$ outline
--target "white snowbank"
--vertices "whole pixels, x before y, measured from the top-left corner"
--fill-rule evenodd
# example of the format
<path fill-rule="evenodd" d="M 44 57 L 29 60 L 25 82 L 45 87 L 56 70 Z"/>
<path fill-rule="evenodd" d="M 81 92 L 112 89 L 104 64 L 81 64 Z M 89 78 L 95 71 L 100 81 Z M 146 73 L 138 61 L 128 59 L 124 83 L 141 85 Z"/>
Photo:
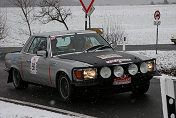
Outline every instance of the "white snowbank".
<path fill-rule="evenodd" d="M 143 5 L 139 6 L 95 6 L 96 9 L 92 15 L 91 18 L 92 27 L 99 28 L 103 27 L 106 22 L 110 22 L 112 24 L 118 23 L 125 32 L 127 36 L 128 44 L 134 44 L 132 45 L 139 44 L 137 45 L 148 44 L 155 44 L 156 34 L 156 26 L 153 25 L 154 19 L 154 15 L 153 15 L 156 10 L 159 10 L 161 13 L 161 24 L 159 27 L 159 44 L 171 44 L 170 37 L 171 39 L 171 35 L 176 33 L 176 25 L 175 21 L 176 17 L 175 10 L 176 12 L 176 5 Z M 23 30 L 28 31 L 28 30 L 25 23 L 22 23 L 21 16 L 22 16 L 22 12 L 17 8 L 1 8 L 3 11 L 7 13 L 7 17 L 8 37 L 4 40 L 0 41 L 0 46 L 2 47 L 13 46 L 21 46 L 24 44 L 28 37 L 23 31 Z M 83 29 L 84 29 L 85 15 L 83 11 L 81 6 L 68 6 L 65 8 L 70 8 L 72 12 L 72 16 L 67 19 L 66 23 L 67 23 L 70 30 Z M 50 31 L 60 31 L 65 30 L 65 28 L 63 24 L 54 21 L 47 24 L 42 24 L 38 21 L 36 21 L 32 23 L 32 28 L 35 33 Z"/>
<path fill-rule="evenodd" d="M 56 113 L 44 110 L 42 110 L 30 107 L 19 105 L 11 103 L 7 103 L 7 102 L 0 101 L 0 118 L 74 118 L 71 116 L 69 116 Z"/>
<path fill-rule="evenodd" d="M 156 58 L 157 62 L 157 68 L 158 70 L 167 69 L 171 69 L 172 67 L 176 67 L 176 58 L 175 60 L 176 55 L 176 51 L 158 51 L 158 53 L 156 56 L 156 51 L 150 51 L 152 50 L 148 51 L 150 50 L 146 51 L 131 51 L 151 58 Z"/>

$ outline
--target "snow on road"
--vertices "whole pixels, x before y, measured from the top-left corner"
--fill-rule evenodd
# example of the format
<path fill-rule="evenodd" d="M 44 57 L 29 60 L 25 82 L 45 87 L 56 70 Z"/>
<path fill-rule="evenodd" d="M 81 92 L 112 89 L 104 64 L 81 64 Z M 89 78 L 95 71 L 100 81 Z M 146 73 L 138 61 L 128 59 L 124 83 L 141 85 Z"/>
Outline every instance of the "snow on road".
<path fill-rule="evenodd" d="M 7 103 L 7 102 L 0 101 L 0 118 L 76 118 L 76 117 L 64 115 L 48 111 L 44 110 L 42 110 L 30 107 L 19 105 L 11 103 Z"/>

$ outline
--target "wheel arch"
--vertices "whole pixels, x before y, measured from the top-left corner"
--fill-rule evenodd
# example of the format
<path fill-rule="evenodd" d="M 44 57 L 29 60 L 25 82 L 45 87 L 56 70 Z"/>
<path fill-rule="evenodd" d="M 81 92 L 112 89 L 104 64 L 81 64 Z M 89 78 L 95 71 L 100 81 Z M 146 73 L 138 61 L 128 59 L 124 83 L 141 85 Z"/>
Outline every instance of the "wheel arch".
<path fill-rule="evenodd" d="M 71 82 L 73 80 L 69 77 L 68 73 L 62 70 L 61 70 L 57 72 L 56 75 L 55 82 L 56 80 L 56 87 L 58 87 L 57 83 L 60 75 L 64 74 L 68 77 Z"/>
<path fill-rule="evenodd" d="M 9 83 L 13 82 L 13 73 L 12 73 L 14 69 L 18 70 L 19 72 L 19 69 L 15 66 L 11 66 L 10 71 L 9 69 L 9 74 L 7 83 Z M 20 74 L 21 74 L 21 73 L 20 72 Z"/>

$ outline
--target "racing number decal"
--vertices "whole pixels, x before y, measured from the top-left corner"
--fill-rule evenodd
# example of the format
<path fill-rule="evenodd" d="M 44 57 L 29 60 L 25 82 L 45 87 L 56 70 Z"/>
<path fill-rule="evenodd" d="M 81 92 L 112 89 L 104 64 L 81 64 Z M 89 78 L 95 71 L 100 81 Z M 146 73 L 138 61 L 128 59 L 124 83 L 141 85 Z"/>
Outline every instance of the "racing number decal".
<path fill-rule="evenodd" d="M 37 63 L 40 57 L 39 56 L 35 56 L 31 58 L 30 71 L 32 74 L 37 74 Z"/>

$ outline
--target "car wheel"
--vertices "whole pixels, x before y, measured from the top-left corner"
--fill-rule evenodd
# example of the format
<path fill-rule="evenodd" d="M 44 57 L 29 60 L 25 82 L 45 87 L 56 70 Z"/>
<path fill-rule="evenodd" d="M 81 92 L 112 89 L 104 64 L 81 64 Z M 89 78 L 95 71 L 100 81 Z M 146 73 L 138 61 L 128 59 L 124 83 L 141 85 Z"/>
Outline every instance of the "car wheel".
<path fill-rule="evenodd" d="M 142 95 L 146 93 L 149 89 L 150 85 L 150 82 L 147 82 L 145 85 L 141 86 L 135 86 L 133 90 L 132 91 L 133 94 L 136 95 Z"/>
<path fill-rule="evenodd" d="M 70 81 L 67 75 L 63 74 L 59 76 L 59 79 L 57 83 L 58 83 L 58 88 L 62 101 L 67 102 L 71 100 L 72 96 L 73 88 L 71 84 L 70 85 Z"/>
<path fill-rule="evenodd" d="M 22 80 L 21 76 L 19 71 L 15 69 L 14 68 L 12 72 L 13 76 L 13 84 L 16 89 L 24 89 L 28 87 L 28 84 Z"/>

